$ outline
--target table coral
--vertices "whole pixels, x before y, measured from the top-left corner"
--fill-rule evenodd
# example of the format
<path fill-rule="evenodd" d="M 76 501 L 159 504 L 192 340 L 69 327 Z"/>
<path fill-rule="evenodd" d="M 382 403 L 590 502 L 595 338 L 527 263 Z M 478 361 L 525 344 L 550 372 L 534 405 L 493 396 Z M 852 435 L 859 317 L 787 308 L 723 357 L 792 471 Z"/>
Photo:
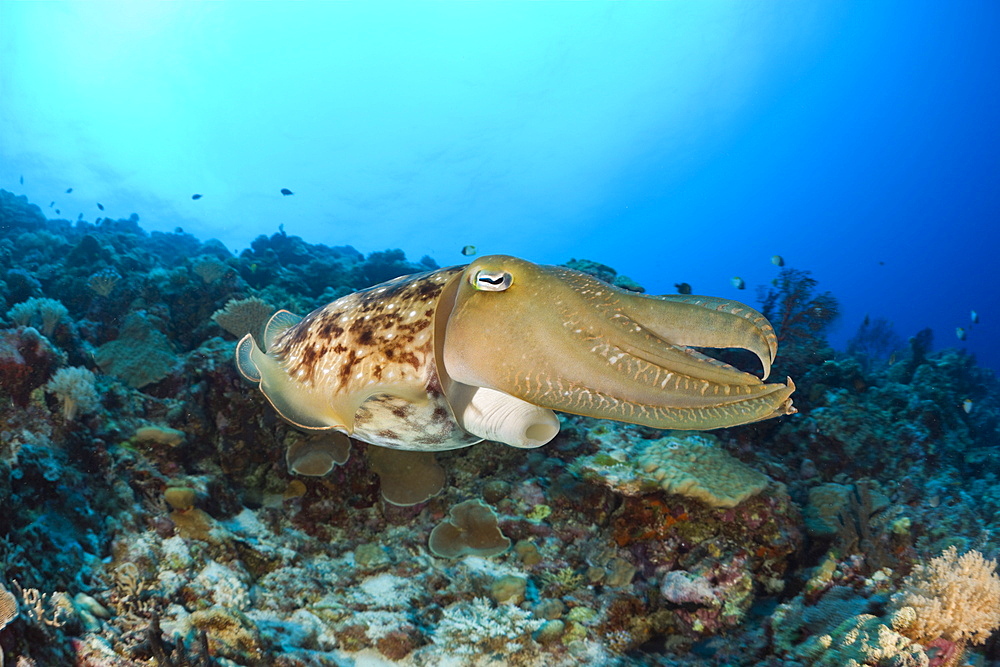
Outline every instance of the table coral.
<path fill-rule="evenodd" d="M 121 378 L 132 387 L 141 388 L 161 380 L 170 372 L 177 359 L 170 342 L 164 334 L 153 326 L 144 315 L 134 313 L 127 318 L 122 328 L 118 339 L 104 344 L 96 351 L 94 359 L 104 372 Z"/>
<path fill-rule="evenodd" d="M 572 469 L 585 479 L 600 482 L 625 495 L 641 495 L 661 490 L 667 493 L 682 495 L 699 500 L 712 507 L 730 508 L 765 489 L 770 481 L 768 477 L 744 464 L 723 450 L 714 435 L 685 433 L 672 435 L 651 442 L 644 441 L 610 452 L 602 452 L 578 459 Z"/>
<path fill-rule="evenodd" d="M 429 539 L 429 548 L 436 556 L 452 558 L 470 554 L 485 557 L 502 554 L 510 548 L 512 541 L 502 533 L 497 523 L 497 514 L 487 505 L 477 498 L 457 504 L 451 509 L 449 518 L 433 529 Z"/>

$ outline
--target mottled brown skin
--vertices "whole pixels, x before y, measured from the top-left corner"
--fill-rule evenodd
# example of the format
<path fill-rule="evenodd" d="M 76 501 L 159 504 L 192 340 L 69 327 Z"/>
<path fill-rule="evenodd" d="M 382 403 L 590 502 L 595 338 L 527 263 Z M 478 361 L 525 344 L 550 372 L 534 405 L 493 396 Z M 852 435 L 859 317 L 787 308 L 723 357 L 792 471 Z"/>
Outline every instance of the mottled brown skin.
<path fill-rule="evenodd" d="M 480 440 L 460 428 L 449 411 L 434 360 L 433 318 L 443 287 L 461 271 L 460 267 L 402 278 L 345 296 L 309 314 L 296 324 L 276 335 L 268 346 L 267 355 L 296 386 L 293 392 L 263 390 L 281 414 L 304 428 L 338 428 L 365 442 L 398 449 L 439 450 L 468 446 Z M 333 412 L 324 415 L 296 413 L 294 404 L 300 394 L 328 397 Z"/>
<path fill-rule="evenodd" d="M 423 361 L 419 353 L 427 354 L 425 349 L 417 349 L 419 334 L 431 328 L 436 302 L 446 281 L 460 269 L 454 268 L 437 272 L 434 279 L 424 279 L 429 274 L 420 274 L 367 289 L 347 296 L 309 314 L 297 325 L 276 341 L 273 354 L 286 360 L 288 372 L 306 382 L 314 382 L 316 369 L 324 355 L 339 355 L 341 359 L 337 373 L 338 384 L 330 388 L 337 392 L 346 388 L 362 360 L 371 360 L 374 379 L 381 380 L 386 369 L 397 364 L 408 365 L 417 373 Z M 412 317 L 405 317 L 411 312 L 416 314 Z"/>

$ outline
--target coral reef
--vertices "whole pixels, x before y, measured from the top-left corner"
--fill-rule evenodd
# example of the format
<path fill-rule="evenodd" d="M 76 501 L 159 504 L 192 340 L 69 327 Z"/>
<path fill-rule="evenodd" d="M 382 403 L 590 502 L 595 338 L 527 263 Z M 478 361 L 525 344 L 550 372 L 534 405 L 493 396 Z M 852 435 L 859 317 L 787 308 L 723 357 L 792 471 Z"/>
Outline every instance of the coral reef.
<path fill-rule="evenodd" d="M 411 263 L 399 249 L 372 253 L 307 243 L 282 231 L 258 238 L 239 256 L 183 232 L 148 233 L 132 218 L 86 222 L 46 220 L 37 206 L 0 189 L 0 418 L 0 610 L 0 647 L 8 664 L 105 666 L 172 665 L 313 666 L 351 664 L 452 665 L 910 665 L 999 664 L 998 580 L 992 561 L 1000 552 L 1000 475 L 994 450 L 1000 439 L 1000 382 L 962 351 L 933 349 L 929 333 L 918 333 L 902 346 L 881 319 L 869 320 L 846 355 L 830 350 L 823 335 L 838 308 L 807 272 L 786 269 L 762 301 L 782 340 L 775 370 L 796 377 L 801 414 L 708 434 L 673 433 L 561 414 L 561 433 L 541 450 L 523 450 L 492 443 L 417 458 L 290 426 L 240 380 L 233 363 L 235 338 L 260 329 L 274 309 L 302 312 L 387 278 L 436 267 L 429 257 Z M 615 269 L 581 260 L 569 264 L 628 288 Z"/>

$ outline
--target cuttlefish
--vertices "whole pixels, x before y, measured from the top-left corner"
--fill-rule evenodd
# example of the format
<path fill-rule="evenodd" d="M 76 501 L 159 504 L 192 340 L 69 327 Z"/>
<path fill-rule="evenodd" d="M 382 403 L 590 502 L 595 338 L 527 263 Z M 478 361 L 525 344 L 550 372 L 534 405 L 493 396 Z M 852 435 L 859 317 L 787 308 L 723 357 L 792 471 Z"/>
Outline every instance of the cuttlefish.
<path fill-rule="evenodd" d="M 237 343 L 237 364 L 243 376 L 255 383 L 282 417 L 304 429 L 332 429 L 372 444 L 401 450 L 436 451 L 465 447 L 487 439 L 526 449 L 543 445 L 559 432 L 558 411 L 666 429 L 706 430 L 749 423 L 795 412 L 790 398 L 795 384 L 769 383 L 691 348 L 744 348 L 759 357 L 766 380 L 777 349 L 776 334 L 763 315 L 742 303 L 713 297 L 687 295 L 651 296 L 625 291 L 569 268 L 537 265 L 511 256 L 493 255 L 459 266 L 403 277 L 343 297 L 302 317 L 280 310 L 266 324 L 261 348 L 250 333 Z"/>

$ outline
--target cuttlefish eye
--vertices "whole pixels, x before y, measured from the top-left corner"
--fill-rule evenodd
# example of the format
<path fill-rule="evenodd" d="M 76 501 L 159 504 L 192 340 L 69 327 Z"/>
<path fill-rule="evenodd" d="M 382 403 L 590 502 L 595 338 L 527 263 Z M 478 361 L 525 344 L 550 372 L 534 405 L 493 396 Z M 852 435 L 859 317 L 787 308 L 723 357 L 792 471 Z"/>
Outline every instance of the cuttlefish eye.
<path fill-rule="evenodd" d="M 512 282 L 512 277 L 509 272 L 498 270 L 489 270 L 483 269 L 476 272 L 471 280 L 472 285 L 478 290 L 485 291 L 503 291 L 509 288 Z"/>

